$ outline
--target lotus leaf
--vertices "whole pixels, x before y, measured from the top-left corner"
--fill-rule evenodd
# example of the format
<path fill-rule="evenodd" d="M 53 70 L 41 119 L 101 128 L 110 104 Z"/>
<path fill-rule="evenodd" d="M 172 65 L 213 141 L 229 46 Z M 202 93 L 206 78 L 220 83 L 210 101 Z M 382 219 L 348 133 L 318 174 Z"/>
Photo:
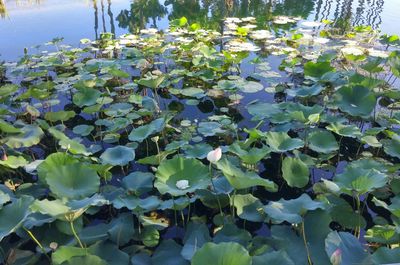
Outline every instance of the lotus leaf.
<path fill-rule="evenodd" d="M 263 208 L 264 210 L 271 219 L 278 223 L 284 222 L 285 221 L 296 224 L 303 222 L 303 216 L 309 211 L 326 208 L 322 202 L 314 201 L 306 194 L 302 194 L 301 196 L 296 199 L 288 200 L 281 199 L 281 200 L 275 202 L 271 202 Z"/>
<path fill-rule="evenodd" d="M 268 132 L 265 139 L 267 144 L 272 148 L 270 149 L 274 152 L 281 153 L 288 151 L 289 151 L 303 147 L 304 143 L 301 139 L 295 138 L 291 138 L 287 133 L 281 132 Z"/>
<path fill-rule="evenodd" d="M 338 150 L 340 148 L 339 147 L 334 136 L 331 132 L 322 130 L 318 130 L 311 132 L 307 137 L 309 148 L 317 152 L 327 154 Z"/>
<path fill-rule="evenodd" d="M 115 166 L 122 166 L 127 165 L 127 164 L 135 159 L 135 154 L 134 150 L 128 147 L 124 146 L 114 146 L 116 147 L 109 148 L 104 151 L 100 157 L 102 161 L 102 163 L 107 164 L 109 164 Z"/>
<path fill-rule="evenodd" d="M 282 165 L 282 175 L 290 187 L 296 187 L 301 188 L 307 185 L 309 181 L 309 175 L 310 173 L 308 167 L 302 160 L 298 158 L 287 157 L 283 160 Z"/>
<path fill-rule="evenodd" d="M 334 100 L 335 104 L 339 107 L 339 109 L 353 116 L 358 116 L 365 117 L 369 116 L 374 109 L 376 104 L 376 98 L 374 94 L 368 88 L 361 86 L 358 85 L 354 86 L 343 86 L 336 92 L 334 96 Z"/>
<path fill-rule="evenodd" d="M 151 135 L 155 133 L 159 132 L 163 130 L 165 126 L 165 122 L 166 122 L 164 118 L 160 118 L 155 120 L 146 125 L 141 126 L 137 128 L 134 128 L 128 136 L 130 141 L 134 141 L 141 142 Z"/>
<path fill-rule="evenodd" d="M 87 165 L 80 163 L 76 163 L 72 164 L 60 165 L 49 170 L 47 172 L 45 179 L 52 193 L 54 193 L 57 197 L 61 198 L 72 199 L 78 199 L 83 198 L 89 196 L 93 194 L 99 190 L 100 180 L 95 170 L 91 169 Z"/>
<path fill-rule="evenodd" d="M 229 243 L 223 243 L 217 244 L 211 243 L 207 243 L 198 250 L 193 257 L 192 261 L 192 265 L 202 265 L 206 264 L 223 265 L 252 265 L 252 260 L 248 252 L 244 247 L 237 243 L 231 242 Z"/>
<path fill-rule="evenodd" d="M 216 163 L 217 166 L 222 172 L 232 187 L 236 189 L 244 189 L 249 188 L 255 186 L 263 186 L 268 190 L 274 192 L 277 190 L 277 185 L 273 182 L 269 180 L 262 178 L 254 172 L 248 171 L 250 172 L 244 172 L 239 168 L 233 164 L 228 160 L 228 159 L 224 158 Z"/>
<path fill-rule="evenodd" d="M 44 134 L 42 130 L 42 129 L 37 126 L 31 125 L 25 125 L 24 127 L 20 128 L 21 132 L 21 133 L 7 137 L 4 140 L 6 145 L 12 148 L 30 147 L 39 143 Z"/>
<path fill-rule="evenodd" d="M 199 161 L 197 159 L 191 158 L 188 159 L 181 156 L 175 156 L 174 158 L 162 161 L 159 166 L 156 173 L 156 180 L 154 186 L 158 189 L 161 194 L 169 193 L 173 196 L 179 196 L 184 195 L 189 192 L 194 192 L 199 189 L 203 189 L 207 188 L 210 183 L 210 178 L 208 168 Z M 180 180 L 187 180 L 189 183 L 189 187 L 186 189 L 179 189 L 175 184 Z"/>

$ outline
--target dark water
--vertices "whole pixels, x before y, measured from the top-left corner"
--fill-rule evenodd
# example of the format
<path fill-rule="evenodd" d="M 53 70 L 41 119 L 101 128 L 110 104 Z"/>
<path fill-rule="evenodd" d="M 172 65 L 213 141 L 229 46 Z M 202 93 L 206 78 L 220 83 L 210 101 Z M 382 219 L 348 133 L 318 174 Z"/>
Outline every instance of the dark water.
<path fill-rule="evenodd" d="M 124 0 L 0 0 L 0 58 L 4 60 L 13 60 L 24 53 L 22 49 L 27 48 L 33 51 L 35 45 L 42 44 L 56 37 L 64 37 L 64 43 L 76 46 L 82 38 L 97 39 L 101 32 L 112 32 L 117 36 L 129 32 L 135 32 L 144 27 L 157 27 L 163 29 L 168 28 L 168 20 L 184 16 L 188 18 L 190 22 L 198 22 L 204 26 L 217 29 L 221 24 L 221 18 L 228 16 L 254 16 L 261 25 L 267 21 L 274 15 L 298 16 L 311 21 L 326 19 L 334 20 L 337 25 L 343 27 L 358 24 L 367 24 L 380 29 L 385 33 L 392 34 L 400 34 L 400 0 L 252 0 L 136 0 L 132 1 Z"/>

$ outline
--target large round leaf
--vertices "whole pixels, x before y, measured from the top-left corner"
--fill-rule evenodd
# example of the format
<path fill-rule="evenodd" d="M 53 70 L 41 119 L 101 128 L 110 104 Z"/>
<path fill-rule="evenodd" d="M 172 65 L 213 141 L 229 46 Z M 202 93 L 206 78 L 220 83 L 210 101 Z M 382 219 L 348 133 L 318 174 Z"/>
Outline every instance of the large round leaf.
<path fill-rule="evenodd" d="M 286 181 L 290 187 L 296 187 L 301 188 L 305 186 L 306 186 L 309 181 L 309 171 L 308 167 L 302 160 L 298 158 L 287 157 L 283 160 L 282 165 L 282 171 L 283 177 Z"/>
<path fill-rule="evenodd" d="M 38 175 L 40 181 L 44 182 L 48 172 L 60 166 L 77 163 L 78 161 L 77 159 L 70 155 L 66 153 L 57 152 L 49 155 L 46 158 L 37 168 Z"/>
<path fill-rule="evenodd" d="M 360 195 L 374 190 L 385 186 L 387 182 L 387 175 L 375 169 L 361 168 L 363 167 L 355 166 L 349 164 L 345 169 L 343 173 L 336 175 L 334 179 L 335 183 L 339 186 L 342 191 L 343 192 L 353 196 L 353 191 Z"/>
<path fill-rule="evenodd" d="M 5 140 L 6 146 L 7 144 L 10 148 L 14 148 L 29 147 L 38 144 L 44 134 L 41 128 L 37 126 L 31 125 L 26 125 L 20 129 L 22 131 L 19 134 L 7 137 Z"/>
<path fill-rule="evenodd" d="M 228 243 L 223 243 L 217 244 L 211 243 L 207 243 L 198 250 L 193 257 L 192 261 L 192 265 L 203 265 L 207 264 L 218 265 L 252 265 L 252 260 L 248 252 L 244 247 L 237 243 L 230 242 Z"/>
<path fill-rule="evenodd" d="M 331 132 L 327 131 L 318 130 L 313 132 L 308 136 L 309 147 L 313 150 L 320 153 L 325 153 L 325 154 L 333 152 L 339 149 L 339 147 L 334 136 Z"/>
<path fill-rule="evenodd" d="M 89 166 L 84 164 L 76 163 L 72 164 L 63 165 L 55 167 L 48 171 L 46 177 L 46 181 L 49 186 L 51 191 L 59 198 L 76 199 L 83 198 L 89 196 L 98 191 L 100 183 L 100 180 L 95 170 L 88 167 Z"/>
<path fill-rule="evenodd" d="M 157 188 L 161 194 L 169 193 L 173 196 L 180 196 L 185 194 L 188 192 L 193 192 L 198 189 L 202 189 L 206 188 L 210 183 L 210 177 L 209 173 L 208 168 L 196 159 L 191 158 L 187 159 L 180 156 L 176 156 L 173 158 L 168 160 L 164 160 L 159 166 L 157 170 L 156 177 L 156 181 L 154 185 Z M 179 188 L 178 181 L 188 181 L 188 188 Z"/>
<path fill-rule="evenodd" d="M 102 163 L 105 164 L 109 164 L 115 166 L 123 166 L 127 164 L 135 159 L 135 153 L 133 149 L 125 146 L 117 146 L 115 147 L 109 148 L 99 157 L 102 159 Z"/>
<path fill-rule="evenodd" d="M 304 143 L 301 139 L 295 138 L 291 138 L 287 133 L 281 132 L 268 132 L 266 135 L 266 141 L 269 146 L 270 146 L 272 151 L 280 153 L 296 149 L 301 147 L 305 144 Z"/>
<path fill-rule="evenodd" d="M 287 200 L 282 199 L 275 202 L 273 201 L 264 207 L 265 212 L 267 213 L 270 218 L 279 223 L 286 221 L 292 223 L 300 223 L 303 221 L 302 219 L 306 212 L 310 210 L 320 209 L 324 209 L 324 205 L 322 202 L 314 201 L 305 193 L 299 197 L 295 199 Z"/>
<path fill-rule="evenodd" d="M 362 86 L 343 86 L 335 93 L 334 97 L 335 103 L 339 108 L 341 110 L 353 116 L 369 116 L 373 110 L 376 104 L 376 98 L 374 94 L 367 88 Z"/>

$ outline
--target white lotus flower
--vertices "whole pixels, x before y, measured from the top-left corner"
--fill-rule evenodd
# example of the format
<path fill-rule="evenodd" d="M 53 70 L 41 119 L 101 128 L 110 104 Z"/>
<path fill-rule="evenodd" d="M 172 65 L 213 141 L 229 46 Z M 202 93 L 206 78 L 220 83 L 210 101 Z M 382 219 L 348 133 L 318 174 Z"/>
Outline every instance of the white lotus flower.
<path fill-rule="evenodd" d="M 221 159 L 222 155 L 222 149 L 219 147 L 214 150 L 210 151 L 207 155 L 207 160 L 212 163 L 216 163 L 217 162 Z"/>
<path fill-rule="evenodd" d="M 189 185 L 189 181 L 187 180 L 180 180 L 176 182 L 176 187 L 181 190 L 184 190 L 189 188 L 190 187 Z"/>

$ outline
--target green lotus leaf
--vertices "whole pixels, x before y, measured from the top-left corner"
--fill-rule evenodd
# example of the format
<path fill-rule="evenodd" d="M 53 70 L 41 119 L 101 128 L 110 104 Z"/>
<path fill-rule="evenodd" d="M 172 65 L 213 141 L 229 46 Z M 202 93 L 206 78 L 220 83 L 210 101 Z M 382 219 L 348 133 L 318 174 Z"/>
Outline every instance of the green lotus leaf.
<path fill-rule="evenodd" d="M 305 86 L 295 89 L 286 90 L 289 96 L 296 97 L 304 98 L 318 95 L 319 94 L 326 88 L 320 84 L 316 83 L 318 84 L 312 85 L 314 86 L 308 87 Z"/>
<path fill-rule="evenodd" d="M 54 127 L 48 128 L 48 132 L 55 138 L 59 140 L 58 144 L 64 149 L 69 151 L 70 153 L 75 154 L 81 154 L 83 155 L 88 156 L 92 153 L 86 149 L 86 147 L 78 141 L 82 140 L 78 138 L 77 140 L 73 139 L 71 139 L 68 137 L 62 132 Z"/>
<path fill-rule="evenodd" d="M 230 185 L 236 189 L 244 189 L 249 188 L 255 186 L 263 186 L 268 190 L 273 192 L 277 191 L 277 185 L 273 182 L 269 180 L 260 177 L 259 175 L 252 171 L 244 172 L 239 168 L 231 163 L 228 159 L 224 158 L 219 161 L 216 164 L 219 170 L 221 170 L 224 175 L 228 181 Z"/>
<path fill-rule="evenodd" d="M 164 75 L 160 75 L 162 76 L 158 76 L 150 78 L 142 79 L 138 80 L 138 84 L 149 88 L 154 89 L 158 88 L 165 79 L 167 77 Z"/>
<path fill-rule="evenodd" d="M 281 250 L 277 251 L 267 252 L 261 255 L 257 256 L 253 256 L 253 261 L 252 265 L 256 265 L 275 264 L 296 265 L 295 264 L 284 250 Z"/>
<path fill-rule="evenodd" d="M 89 254 L 85 254 L 87 255 L 73 257 L 62 263 L 59 265 L 70 265 L 81 264 L 100 265 L 108 265 L 109 263 L 97 256 Z"/>
<path fill-rule="evenodd" d="M 374 197 L 372 200 L 376 205 L 384 208 L 389 211 L 395 216 L 400 218 L 400 195 L 394 196 L 396 197 L 391 198 L 391 204 L 389 205 L 385 202 L 378 199 Z"/>
<path fill-rule="evenodd" d="M 302 160 L 298 158 L 287 157 L 283 160 L 282 165 L 282 175 L 290 187 L 293 187 L 302 188 L 307 185 L 309 181 L 309 177 L 310 173 L 308 167 Z"/>
<path fill-rule="evenodd" d="M 304 143 L 301 139 L 295 138 L 291 138 L 287 133 L 281 132 L 270 132 L 266 133 L 266 143 L 270 146 L 272 151 L 274 152 L 281 153 L 303 147 Z"/>
<path fill-rule="evenodd" d="M 51 122 L 55 122 L 60 121 L 64 122 L 74 117 L 75 117 L 76 113 L 73 111 L 59 111 L 55 112 L 47 112 L 45 115 L 45 119 Z"/>
<path fill-rule="evenodd" d="M 114 146 L 116 147 L 109 148 L 104 151 L 100 157 L 100 160 L 101 158 L 103 164 L 109 164 L 115 166 L 122 166 L 127 165 L 127 164 L 135 159 L 135 154 L 134 150 L 128 147 L 124 146 Z"/>
<path fill-rule="evenodd" d="M 4 98 L 9 96 L 13 94 L 18 91 L 19 87 L 18 85 L 12 84 L 6 84 L 0 87 L 0 99 L 3 100 Z"/>
<path fill-rule="evenodd" d="M 202 159 L 206 158 L 208 153 L 213 150 L 212 146 L 206 143 L 198 143 L 200 144 L 190 145 L 186 145 L 183 147 L 182 148 L 185 152 L 185 156 L 188 158 L 195 158 Z"/>
<path fill-rule="evenodd" d="M 316 78 L 320 78 L 326 73 L 335 71 L 335 68 L 331 66 L 330 62 L 317 62 L 315 63 L 311 61 L 310 61 L 304 64 L 304 75 Z"/>
<path fill-rule="evenodd" d="M 114 77 L 125 78 L 129 78 L 130 76 L 130 74 L 122 70 L 118 69 L 115 67 L 110 67 L 112 68 L 108 69 L 108 73 Z"/>
<path fill-rule="evenodd" d="M 334 136 L 331 132 L 322 130 L 317 130 L 312 132 L 307 136 L 307 140 L 309 145 L 309 148 L 316 152 L 327 154 L 338 150 L 339 146 Z"/>
<path fill-rule="evenodd" d="M 0 131 L 4 132 L 5 133 L 20 133 L 22 132 L 20 128 L 15 127 L 9 123 L 1 119 L 0 120 Z"/>
<path fill-rule="evenodd" d="M 192 265 L 202 265 L 206 264 L 221 265 L 252 265 L 252 260 L 248 252 L 244 247 L 239 244 L 234 242 L 216 244 L 210 242 L 205 244 L 197 251 L 193 257 L 192 261 Z"/>
<path fill-rule="evenodd" d="M 81 248 L 69 246 L 60 246 L 51 256 L 53 264 L 58 265 L 62 264 L 75 257 L 85 256 L 87 254 L 87 250 Z M 78 263 L 81 264 L 88 264 L 86 263 Z"/>
<path fill-rule="evenodd" d="M 58 153 L 53 153 L 46 157 L 46 159 L 37 167 L 38 177 L 39 175 L 39 180 L 45 183 L 45 179 L 48 172 L 49 172 L 53 169 L 57 168 L 57 167 L 66 165 L 78 163 L 78 159 L 77 159 L 70 155 L 66 153 L 56 152 Z"/>
<path fill-rule="evenodd" d="M 273 202 L 273 201 L 264 207 L 264 210 L 271 219 L 278 223 L 281 223 L 285 221 L 295 224 L 303 222 L 303 217 L 307 212 L 307 211 L 319 209 L 324 209 L 325 207 L 322 202 L 314 201 L 305 193 L 299 197 L 295 199 L 287 200 L 282 199 L 278 201 Z"/>
<path fill-rule="evenodd" d="M 90 168 L 86 165 L 82 163 L 76 163 L 72 164 L 60 165 L 53 168 L 47 172 L 45 179 L 52 193 L 54 193 L 57 197 L 61 198 L 72 199 L 78 199 L 83 198 L 89 196 L 93 194 L 99 190 L 100 183 L 100 179 L 95 170 Z"/>
<path fill-rule="evenodd" d="M 110 105 L 106 110 L 105 108 L 104 112 L 107 116 L 114 117 L 118 117 L 125 116 L 130 113 L 133 109 L 133 107 L 131 104 L 127 103 L 117 103 Z"/>
<path fill-rule="evenodd" d="M 87 87 L 86 87 L 79 89 L 78 92 L 73 95 L 73 103 L 78 106 L 80 107 L 89 106 L 96 104 L 97 99 L 101 96 L 101 92 L 95 89 Z"/>
<path fill-rule="evenodd" d="M 129 255 L 125 252 L 120 250 L 117 245 L 114 244 L 109 242 L 97 242 L 97 243 L 93 245 L 88 248 L 88 252 L 91 254 L 101 258 L 106 263 L 104 264 L 123 265 L 129 265 Z M 86 264 L 91 265 L 93 263 L 83 263 L 81 264 Z M 81 263 L 76 263 L 76 264 L 80 264 Z"/>
<path fill-rule="evenodd" d="M 341 191 L 350 195 L 351 195 L 355 192 L 360 195 L 365 193 L 374 191 L 374 190 L 385 186 L 388 180 L 387 175 L 381 172 L 376 169 L 372 169 L 360 167 L 356 164 L 353 165 L 354 162 L 347 165 L 343 173 L 336 175 L 333 180 L 340 187 Z"/>
<path fill-rule="evenodd" d="M 247 93 L 255 93 L 260 91 L 264 89 L 264 87 L 261 83 L 253 81 L 242 81 L 244 82 L 239 82 L 237 85 L 242 92 Z"/>
<path fill-rule="evenodd" d="M 187 227 L 184 240 L 184 245 L 182 249 L 181 254 L 186 260 L 192 260 L 193 256 L 198 249 L 202 247 L 206 243 L 211 241 L 211 238 L 209 234 L 209 230 L 206 224 L 199 223 L 195 223 L 191 222 Z"/>
<path fill-rule="evenodd" d="M 9 168 L 16 169 L 20 167 L 22 167 L 28 164 L 28 161 L 22 156 L 8 156 L 6 160 L 0 160 L 0 165 L 2 165 Z"/>
<path fill-rule="evenodd" d="M 25 125 L 24 127 L 20 128 L 21 132 L 21 133 L 7 137 L 4 140 L 5 144 L 11 148 L 13 148 L 30 147 L 39 143 L 44 134 L 44 133 L 40 127 L 32 125 Z"/>
<path fill-rule="evenodd" d="M 189 262 L 184 259 L 181 255 L 182 247 L 179 245 L 174 241 L 170 239 L 166 240 L 164 240 L 157 248 L 154 253 L 151 259 L 152 265 L 189 265 Z"/>
<path fill-rule="evenodd" d="M 34 212 L 40 212 L 38 213 L 49 215 L 56 218 L 60 217 L 64 217 L 64 215 L 70 212 L 71 208 L 66 205 L 65 204 L 65 203 L 60 200 L 54 200 L 50 201 L 46 199 L 42 200 L 35 200 L 30 207 L 33 213 Z"/>
<path fill-rule="evenodd" d="M 337 196 L 328 196 L 327 198 L 331 206 L 329 210 L 332 220 L 338 223 L 345 228 L 351 229 L 355 229 L 359 227 L 365 227 L 366 223 L 365 219 L 358 214 L 352 207 L 350 204 L 343 199 Z"/>
<path fill-rule="evenodd" d="M 353 125 L 347 125 L 340 123 L 335 122 L 337 123 L 332 123 L 325 128 L 339 135 L 347 137 L 355 138 L 361 136 L 362 134 L 360 130 L 357 126 Z"/>
<path fill-rule="evenodd" d="M 174 158 L 162 161 L 159 166 L 156 173 L 156 180 L 154 186 L 158 189 L 161 194 L 169 193 L 173 196 L 179 196 L 184 195 L 189 192 L 194 192 L 199 189 L 206 189 L 210 183 L 210 179 L 209 172 L 208 168 L 196 159 L 191 158 L 187 159 L 180 156 L 175 156 Z M 187 187 L 177 188 L 178 181 L 187 181 Z"/>
<path fill-rule="evenodd" d="M 367 230 L 365 235 L 365 239 L 369 242 L 384 244 L 395 244 L 400 241 L 400 235 L 397 231 L 397 230 L 396 226 L 385 224 L 387 225 L 375 225 L 371 228 Z"/>
<path fill-rule="evenodd" d="M 372 263 L 377 265 L 382 264 L 395 264 L 399 261 L 400 253 L 400 248 L 397 248 L 391 249 L 387 247 L 379 247 L 372 255 Z"/>
<path fill-rule="evenodd" d="M 231 204 L 236 208 L 236 212 L 238 216 L 242 219 L 247 220 L 253 222 L 262 222 L 266 219 L 265 213 L 261 210 L 260 212 L 260 209 L 262 209 L 263 205 L 259 199 L 250 194 L 240 194 L 231 197 Z"/>
<path fill-rule="evenodd" d="M 189 87 L 191 88 L 185 88 L 181 90 L 180 91 L 181 94 L 188 97 L 193 97 L 199 99 L 200 99 L 206 96 L 204 93 L 203 89 L 194 87 Z"/>
<path fill-rule="evenodd" d="M 365 117 L 369 116 L 374 109 L 376 104 L 376 98 L 374 94 L 368 88 L 361 86 L 355 85 L 357 86 L 344 86 L 339 89 L 334 95 L 334 103 L 338 106 L 340 110 L 349 114 L 353 116 L 358 116 Z"/>
<path fill-rule="evenodd" d="M 153 186 L 154 175 L 152 173 L 146 172 L 135 171 L 126 176 L 122 179 L 122 186 L 127 190 L 136 194 L 136 195 L 140 195 L 144 193 L 152 190 Z"/>
<path fill-rule="evenodd" d="M 30 213 L 29 208 L 34 199 L 28 196 L 24 196 L 15 200 L 11 203 L 4 206 L 0 209 L 0 241 L 2 241 L 4 237 L 16 231 L 27 217 Z"/>
<path fill-rule="evenodd" d="M 200 122 L 197 129 L 198 129 L 198 132 L 205 136 L 213 136 L 217 134 L 221 134 L 225 133 L 225 130 L 223 129 L 221 124 L 217 122 L 213 122 L 213 121 L 211 122 Z"/>
<path fill-rule="evenodd" d="M 335 251 L 340 250 L 341 262 L 340 264 L 371 264 L 370 255 L 366 252 L 364 248 L 361 244 L 358 239 L 351 234 L 346 232 L 340 232 L 332 231 L 327 237 L 325 241 L 325 249 L 328 256 L 330 258 Z"/>
<path fill-rule="evenodd" d="M 270 118 L 274 115 L 276 115 L 283 112 L 282 111 L 281 109 L 280 109 L 278 104 L 265 103 L 260 101 L 256 101 L 258 102 L 254 102 L 247 105 L 247 109 L 250 115 L 252 115 L 254 120 L 261 120 L 263 119 Z"/>
<path fill-rule="evenodd" d="M 155 120 L 154 120 L 148 124 L 135 128 L 131 131 L 128 137 L 130 141 L 134 141 L 141 142 L 151 135 L 159 132 L 163 130 L 166 124 L 166 122 L 164 118 L 159 118 Z"/>
<path fill-rule="evenodd" d="M 236 142 L 231 145 L 230 145 L 228 150 L 233 153 L 237 155 L 244 163 L 249 164 L 255 164 L 261 160 L 267 158 L 269 158 L 269 154 L 271 150 L 268 147 L 264 146 L 262 148 L 258 148 L 254 147 L 247 150 L 243 149 L 239 142 Z"/>
<path fill-rule="evenodd" d="M 396 138 L 392 138 L 394 139 L 387 139 L 381 140 L 381 142 L 383 145 L 385 153 L 393 157 L 399 158 L 400 160 L 400 140 Z"/>
<path fill-rule="evenodd" d="M 94 130 L 94 126 L 90 125 L 89 125 L 81 124 L 83 125 L 78 125 L 73 128 L 73 133 L 83 136 L 87 136 Z"/>

